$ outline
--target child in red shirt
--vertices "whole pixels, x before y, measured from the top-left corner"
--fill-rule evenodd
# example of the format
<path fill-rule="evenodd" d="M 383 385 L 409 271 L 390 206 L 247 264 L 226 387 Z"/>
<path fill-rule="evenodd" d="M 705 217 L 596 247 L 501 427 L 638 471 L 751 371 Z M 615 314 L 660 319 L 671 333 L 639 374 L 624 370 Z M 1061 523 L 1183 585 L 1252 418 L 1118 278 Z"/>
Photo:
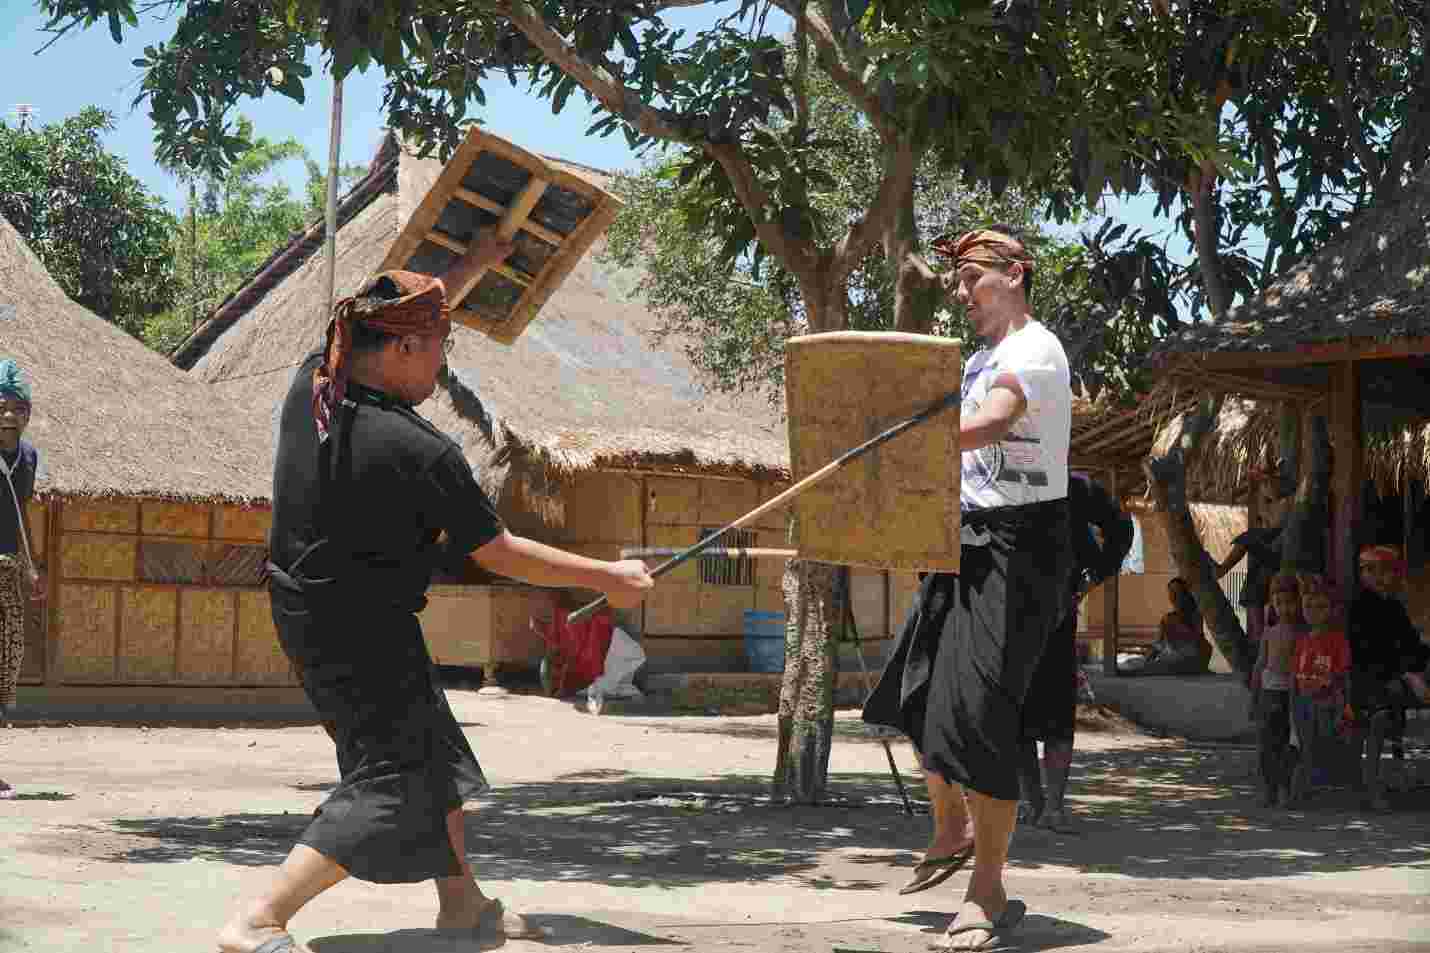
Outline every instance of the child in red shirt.
<path fill-rule="evenodd" d="M 1310 630 L 1298 640 L 1293 664 L 1295 700 L 1293 709 L 1302 751 L 1291 790 L 1291 802 L 1303 801 L 1310 786 L 1310 781 L 1327 745 L 1337 737 L 1346 708 L 1346 689 L 1351 663 L 1350 648 L 1331 589 L 1323 576 L 1304 575 L 1299 578 L 1301 610 Z"/>

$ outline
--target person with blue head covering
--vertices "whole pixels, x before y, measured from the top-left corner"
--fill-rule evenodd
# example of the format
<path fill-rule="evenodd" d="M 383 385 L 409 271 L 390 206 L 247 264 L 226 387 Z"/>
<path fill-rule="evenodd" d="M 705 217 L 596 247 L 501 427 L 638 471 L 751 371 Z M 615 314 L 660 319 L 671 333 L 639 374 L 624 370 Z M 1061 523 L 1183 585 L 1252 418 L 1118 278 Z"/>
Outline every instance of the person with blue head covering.
<path fill-rule="evenodd" d="M 8 726 L 8 711 L 15 704 L 17 685 L 23 657 L 27 591 L 31 599 L 43 599 L 44 589 L 30 551 L 31 532 L 26 506 L 32 495 L 38 466 L 38 452 L 22 438 L 30 419 L 32 392 L 27 378 L 13 359 L 0 359 L 0 722 Z M 0 799 L 13 797 L 14 790 L 0 779 Z"/>

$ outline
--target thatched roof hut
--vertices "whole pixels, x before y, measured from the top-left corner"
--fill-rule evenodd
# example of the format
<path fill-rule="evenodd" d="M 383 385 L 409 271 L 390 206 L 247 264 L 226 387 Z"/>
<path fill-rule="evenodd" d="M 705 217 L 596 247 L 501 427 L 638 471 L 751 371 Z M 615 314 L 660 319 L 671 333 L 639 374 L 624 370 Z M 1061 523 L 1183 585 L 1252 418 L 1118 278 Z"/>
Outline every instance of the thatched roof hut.
<path fill-rule="evenodd" d="M 707 394 L 678 340 L 651 341 L 655 318 L 627 293 L 636 279 L 598 260 L 599 242 L 550 299 L 538 320 L 511 347 L 499 344 L 476 331 L 457 328 L 449 373 L 421 412 L 461 444 L 493 496 L 514 467 L 534 500 L 559 519 L 559 500 L 550 486 L 577 472 L 594 469 L 694 470 L 772 480 L 787 477 L 786 437 L 780 414 L 765 401 Z M 324 307 L 323 226 L 319 223 L 279 251 L 173 354 L 174 362 L 242 404 L 270 430 L 294 366 L 320 343 L 327 318 Z M 378 269 L 389 248 L 443 168 L 438 161 L 414 157 L 391 134 L 384 139 L 366 177 L 339 204 L 337 293 L 345 295 Z M 607 175 L 584 166 L 560 162 L 568 171 L 605 186 Z"/>
<path fill-rule="evenodd" d="M 35 380 L 36 402 L 27 437 L 41 448 L 42 466 L 36 486 L 40 496 L 153 498 L 175 500 L 248 502 L 268 499 L 271 482 L 271 441 L 267 431 L 249 426 L 231 403 L 200 381 L 183 373 L 115 326 L 70 300 L 11 225 L 0 218 L 0 355 L 13 356 Z"/>
<path fill-rule="evenodd" d="M 1424 481 L 1430 473 L 1430 280 L 1430 171 L 1418 174 L 1394 203 L 1366 210 L 1334 241 L 1275 281 L 1263 294 L 1230 311 L 1220 322 L 1199 325 L 1167 337 L 1156 359 L 1165 376 L 1164 385 L 1188 392 L 1218 390 L 1260 402 L 1245 418 L 1257 431 L 1238 441 L 1238 447 L 1275 442 L 1275 416 L 1284 400 L 1310 406 L 1328 400 L 1334 367 L 1352 362 L 1369 362 L 1357 381 L 1367 474 L 1387 489 L 1410 479 Z"/>

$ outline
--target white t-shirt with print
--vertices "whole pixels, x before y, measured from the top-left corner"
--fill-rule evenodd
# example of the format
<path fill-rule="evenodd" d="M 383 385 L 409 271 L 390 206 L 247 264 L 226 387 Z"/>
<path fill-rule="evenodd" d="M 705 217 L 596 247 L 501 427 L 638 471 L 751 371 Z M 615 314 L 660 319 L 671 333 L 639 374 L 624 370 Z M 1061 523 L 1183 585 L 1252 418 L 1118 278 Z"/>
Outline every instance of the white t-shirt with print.
<path fill-rule="evenodd" d="M 1071 417 L 1071 386 L 1067 358 L 1059 339 L 1040 323 L 1031 320 L 1021 329 L 1010 333 L 995 348 L 978 350 L 966 363 L 963 374 L 961 411 L 965 418 L 980 408 L 998 376 L 1011 373 L 1018 381 L 1028 406 L 1002 441 L 962 453 L 961 505 L 964 510 L 1032 504 L 1067 497 Z"/>

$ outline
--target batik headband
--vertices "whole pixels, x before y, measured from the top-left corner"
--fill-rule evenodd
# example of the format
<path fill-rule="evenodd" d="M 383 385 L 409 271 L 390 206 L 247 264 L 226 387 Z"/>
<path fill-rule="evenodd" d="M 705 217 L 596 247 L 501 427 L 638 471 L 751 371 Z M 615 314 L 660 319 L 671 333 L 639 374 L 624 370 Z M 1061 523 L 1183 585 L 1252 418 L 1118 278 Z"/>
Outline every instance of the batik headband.
<path fill-rule="evenodd" d="M 324 362 L 314 371 L 312 406 L 320 442 L 327 439 L 335 409 L 344 399 L 351 370 L 351 354 L 353 342 L 353 325 L 357 322 L 386 334 L 441 337 L 451 332 L 450 310 L 442 280 L 423 274 L 404 271 L 387 271 L 376 276 L 364 284 L 355 295 L 339 300 L 334 309 L 334 316 L 328 327 Z M 370 305 L 372 291 L 384 279 L 392 281 L 399 293 L 398 297 Z"/>
<path fill-rule="evenodd" d="M 1016 262 L 1030 270 L 1034 268 L 1034 260 L 1021 241 L 1011 235 L 992 229 L 978 229 L 963 234 L 956 239 L 940 238 L 931 243 L 934 250 L 942 255 L 953 259 L 955 269 L 966 263 L 990 264 L 1000 266 Z"/>

